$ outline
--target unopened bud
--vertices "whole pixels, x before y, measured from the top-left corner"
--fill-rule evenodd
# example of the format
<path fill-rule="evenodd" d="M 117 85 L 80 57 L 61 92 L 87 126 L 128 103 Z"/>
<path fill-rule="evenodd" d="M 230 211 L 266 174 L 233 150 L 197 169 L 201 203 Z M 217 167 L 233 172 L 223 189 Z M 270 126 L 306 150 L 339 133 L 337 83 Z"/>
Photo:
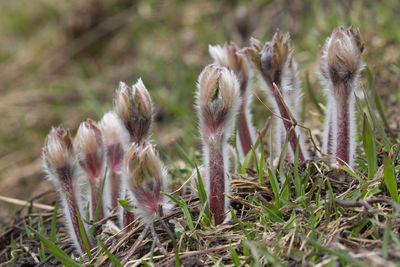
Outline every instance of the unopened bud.
<path fill-rule="evenodd" d="M 216 64 L 227 68 L 233 71 L 237 77 L 239 82 L 241 86 L 240 87 L 241 91 L 245 91 L 247 85 L 249 74 L 249 68 L 248 63 L 245 57 L 242 53 L 238 53 L 238 47 L 232 42 L 229 44 L 227 43 L 222 47 L 218 45 L 214 46 L 209 45 L 209 52 Z"/>
<path fill-rule="evenodd" d="M 165 189 L 166 170 L 163 164 L 159 158 L 158 154 L 153 145 L 149 144 L 139 145 L 133 144 L 125 156 L 125 162 L 127 177 L 127 184 L 129 189 L 132 193 L 137 207 L 137 213 L 145 219 L 152 219 L 162 205 L 164 198 L 161 192 L 166 190 Z"/>
<path fill-rule="evenodd" d="M 50 132 L 46 138 L 45 143 L 42 154 L 43 164 L 46 171 L 49 177 L 53 182 L 58 183 L 60 179 L 64 181 L 68 181 L 73 178 L 71 177 L 73 157 L 73 149 L 71 136 L 69 130 L 65 130 L 61 124 L 58 128 L 52 128 Z"/>
<path fill-rule="evenodd" d="M 130 135 L 133 142 L 140 143 L 144 141 L 148 134 L 152 118 L 152 102 L 148 91 L 140 78 L 137 83 L 130 88 L 126 84 L 121 82 L 114 99 L 114 110 L 124 124 Z"/>
<path fill-rule="evenodd" d="M 232 127 L 234 117 L 236 114 L 240 100 L 238 89 L 238 82 L 236 77 L 233 72 L 223 67 L 218 67 L 214 65 L 208 65 L 199 76 L 198 85 L 198 89 L 197 104 L 199 109 L 200 125 L 201 132 L 205 139 L 218 135 L 224 134 L 226 131 L 230 131 Z"/>
<path fill-rule="evenodd" d="M 96 178 L 102 173 L 104 164 L 104 154 L 103 141 L 101 132 L 96 123 L 92 120 L 88 119 L 86 122 L 82 122 L 79 127 L 76 135 L 74 139 L 74 148 L 76 155 L 77 153 L 78 160 L 83 169 L 89 174 L 89 178 L 92 179 Z"/>
<path fill-rule="evenodd" d="M 354 28 L 352 26 L 346 29 L 342 27 L 337 27 L 326 41 L 324 46 L 320 51 L 320 60 L 319 65 L 322 78 L 329 79 L 332 84 L 351 84 L 359 74 L 363 65 L 361 55 L 364 49 L 364 44 L 361 39 L 359 30 Z"/>
<path fill-rule="evenodd" d="M 115 113 L 111 111 L 106 113 L 103 117 L 99 125 L 103 136 L 106 151 L 107 159 L 111 172 L 121 169 L 123 159 L 124 151 L 124 147 L 128 144 L 129 140 L 128 134 L 125 128 L 121 123 L 119 118 Z"/>

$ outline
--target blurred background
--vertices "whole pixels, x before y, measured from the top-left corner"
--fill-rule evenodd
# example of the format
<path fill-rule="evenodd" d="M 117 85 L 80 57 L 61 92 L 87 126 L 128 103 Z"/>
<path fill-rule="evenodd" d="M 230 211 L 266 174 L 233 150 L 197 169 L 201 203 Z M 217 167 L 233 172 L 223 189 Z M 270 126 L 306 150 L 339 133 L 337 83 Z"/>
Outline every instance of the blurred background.
<path fill-rule="evenodd" d="M 337 25 L 359 27 L 366 47 L 364 59 L 371 69 L 376 71 L 376 88 L 381 96 L 393 127 L 399 127 L 399 121 L 400 33 L 400 5 L 398 0 L 372 1 L 310 1 L 275 1 L 263 0 L 249 1 L 173 0 L 169 1 L 139 0 L 134 1 L 122 0 L 71 0 L 67 1 L 51 0 L 20 0 L 14 1 L 0 0 L 0 196 L 27 200 L 54 188 L 43 177 L 41 165 L 41 149 L 45 138 L 51 127 L 61 123 L 75 133 L 80 122 L 89 118 L 97 120 L 112 107 L 113 94 L 120 80 L 132 85 L 140 76 L 151 93 L 156 109 L 152 138 L 160 150 L 173 178 L 187 178 L 179 146 L 194 159 L 200 150 L 195 112 L 193 106 L 193 94 L 198 74 L 211 60 L 208 51 L 208 44 L 222 44 L 232 40 L 242 47 L 248 45 L 249 36 L 253 36 L 264 42 L 271 39 L 277 27 L 283 32 L 290 32 L 305 92 L 305 103 L 302 115 L 307 117 L 303 124 L 313 129 L 321 129 L 322 117 L 315 105 L 310 104 L 310 91 L 316 92 L 318 101 L 325 102 L 320 95 L 321 89 L 315 74 L 318 48 Z M 269 112 L 255 99 L 253 104 L 254 122 L 259 130 L 263 124 Z M 0 222 L 3 226 L 20 207 L 0 202 Z M 56 198 L 54 194 L 40 202 L 49 203 Z M 265 95 L 256 90 L 263 100 Z"/>

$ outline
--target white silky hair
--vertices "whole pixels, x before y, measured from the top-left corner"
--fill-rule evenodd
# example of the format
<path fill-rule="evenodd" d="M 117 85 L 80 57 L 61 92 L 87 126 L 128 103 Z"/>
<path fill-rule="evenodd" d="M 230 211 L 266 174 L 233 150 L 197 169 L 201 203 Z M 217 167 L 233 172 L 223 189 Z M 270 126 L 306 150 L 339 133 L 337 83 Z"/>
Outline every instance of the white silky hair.
<path fill-rule="evenodd" d="M 123 163 L 126 151 L 127 151 L 129 142 L 129 134 L 124 125 L 117 114 L 113 111 L 109 111 L 104 115 L 99 124 L 99 128 L 100 128 L 102 132 L 105 155 L 107 151 L 109 145 L 114 145 L 119 143 L 123 151 L 121 166 L 121 170 L 116 174 L 119 178 L 120 183 L 120 187 L 119 192 L 121 189 L 121 185 L 123 181 Z M 105 216 L 109 215 L 112 208 L 111 167 L 112 166 L 108 166 L 108 160 L 106 155 L 104 159 L 107 166 L 107 171 L 103 194 L 103 202 L 104 206 Z"/>

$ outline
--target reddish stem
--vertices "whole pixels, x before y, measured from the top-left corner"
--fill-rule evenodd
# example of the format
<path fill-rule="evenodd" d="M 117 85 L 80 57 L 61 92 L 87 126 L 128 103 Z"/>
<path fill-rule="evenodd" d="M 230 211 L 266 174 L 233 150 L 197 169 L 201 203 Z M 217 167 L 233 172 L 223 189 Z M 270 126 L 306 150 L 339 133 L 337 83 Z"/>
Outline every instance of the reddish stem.
<path fill-rule="evenodd" d="M 111 208 L 114 209 L 117 207 L 118 207 L 118 200 L 120 192 L 121 185 L 120 180 L 120 178 L 117 172 L 111 172 L 110 174 L 110 178 L 111 194 Z"/>
<path fill-rule="evenodd" d="M 224 165 L 223 152 L 222 145 L 216 146 L 210 145 L 209 148 L 209 185 L 210 193 L 209 197 L 210 205 L 210 209 L 215 225 L 219 225 L 223 222 L 225 215 L 225 195 L 224 197 L 225 189 L 225 174 Z"/>
<path fill-rule="evenodd" d="M 243 98 L 240 108 L 238 116 L 238 132 L 241 148 L 242 146 L 243 155 L 246 156 L 251 149 L 253 142 L 250 132 L 249 125 L 249 120 L 246 115 L 246 102 Z"/>
<path fill-rule="evenodd" d="M 292 128 L 292 124 L 290 121 L 291 119 L 288 112 L 285 107 L 280 97 L 278 97 L 276 90 L 272 84 L 271 85 L 271 89 L 272 87 L 274 97 L 278 107 L 280 115 L 284 118 L 283 123 L 287 134 L 291 133 L 288 139 L 289 142 L 293 151 L 296 151 L 297 145 L 298 143 L 299 145 L 299 151 L 298 155 L 300 161 L 304 161 L 305 159 L 301 146 L 300 146 L 298 138 L 294 130 L 294 128 L 290 133 L 290 129 Z"/>
<path fill-rule="evenodd" d="M 72 183 L 65 183 L 62 185 L 62 189 L 65 195 L 68 208 L 68 213 L 70 214 L 65 214 L 65 215 L 70 217 L 74 232 L 79 246 L 82 252 L 86 251 L 80 231 L 79 223 L 77 213 L 79 210 L 76 197 L 74 191 L 74 189 Z M 83 228 L 83 232 L 86 237 L 89 247 L 89 249 L 93 247 L 87 234 L 85 228 Z"/>
<path fill-rule="evenodd" d="M 90 179 L 91 197 L 92 217 L 90 217 L 94 220 L 97 207 L 100 196 L 102 183 L 103 183 L 103 178 L 98 177 L 96 178 Z M 98 221 L 104 218 L 104 214 L 103 199 L 101 199 L 98 215 L 97 220 Z"/>
<path fill-rule="evenodd" d="M 337 162 L 342 165 L 349 164 L 350 160 L 350 129 L 349 125 L 350 121 L 349 115 L 349 105 L 348 96 L 336 96 L 337 108 L 337 127 L 336 158 Z"/>

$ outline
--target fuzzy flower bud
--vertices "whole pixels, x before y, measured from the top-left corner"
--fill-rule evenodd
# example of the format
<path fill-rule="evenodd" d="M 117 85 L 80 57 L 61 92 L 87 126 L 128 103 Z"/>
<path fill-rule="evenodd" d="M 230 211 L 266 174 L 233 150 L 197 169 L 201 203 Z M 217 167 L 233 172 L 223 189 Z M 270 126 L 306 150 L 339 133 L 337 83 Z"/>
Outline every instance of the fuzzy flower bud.
<path fill-rule="evenodd" d="M 132 195 L 137 208 L 136 213 L 147 221 L 153 220 L 159 209 L 163 207 L 165 199 L 161 192 L 166 190 L 165 182 L 166 178 L 166 170 L 163 164 L 159 158 L 158 154 L 153 145 L 147 143 L 139 146 L 133 143 L 126 155 L 125 160 L 127 179 L 127 185 Z"/>
<path fill-rule="evenodd" d="M 101 130 L 106 151 L 107 159 L 108 164 L 111 172 L 115 172 L 121 169 L 124 153 L 124 148 L 128 142 L 128 134 L 125 128 L 120 122 L 119 117 L 115 113 L 111 111 L 106 113 L 99 124 Z"/>
<path fill-rule="evenodd" d="M 114 109 L 117 115 L 118 115 L 128 131 L 130 135 L 131 141 L 138 143 L 142 142 L 147 138 L 152 118 L 152 102 L 148 91 L 140 78 L 137 83 L 132 86 L 132 88 L 121 82 L 114 99 Z"/>
<path fill-rule="evenodd" d="M 251 149 L 255 139 L 255 131 L 252 122 L 250 110 L 250 106 L 252 98 L 252 92 L 250 78 L 250 67 L 244 54 L 238 52 L 237 46 L 232 41 L 230 44 L 226 43 L 223 47 L 219 46 L 209 46 L 209 52 L 210 54 L 218 65 L 226 67 L 234 72 L 238 79 L 241 99 L 238 115 L 238 122 L 236 140 L 239 156 L 242 161 Z"/>
<path fill-rule="evenodd" d="M 71 136 L 69 130 L 65 130 L 61 124 L 58 128 L 52 128 L 50 132 L 46 138 L 45 143 L 42 154 L 43 164 L 50 180 L 57 184 L 61 181 L 66 182 L 71 182 L 72 176 L 73 149 Z"/>
<path fill-rule="evenodd" d="M 214 65 L 208 65 L 202 72 L 199 77 L 198 83 L 197 104 L 199 112 L 200 122 L 200 128 L 203 139 L 207 142 L 220 141 L 221 137 L 223 139 L 229 137 L 224 133 L 230 133 L 232 129 L 234 116 L 235 116 L 238 109 L 239 102 L 238 83 L 234 73 L 224 67 L 218 67 Z"/>
<path fill-rule="evenodd" d="M 353 166 L 353 158 L 356 146 L 356 139 L 355 134 L 356 130 L 354 104 L 354 91 L 358 83 L 360 73 L 363 67 L 361 55 L 364 49 L 364 45 L 361 39 L 359 30 L 352 27 L 347 28 L 341 27 L 335 28 L 331 35 L 326 41 L 324 46 L 319 52 L 319 73 L 320 79 L 325 87 L 325 92 L 327 99 L 327 109 L 325 121 L 325 125 L 323 145 L 323 151 L 332 156 L 332 163 L 338 163 L 344 165 Z"/>
<path fill-rule="evenodd" d="M 69 130 L 65 130 L 61 125 L 57 128 L 52 128 L 46 139 L 42 155 L 44 169 L 48 178 L 55 186 L 58 190 L 61 198 L 64 213 L 66 220 L 66 224 L 76 249 L 81 254 L 85 249 L 82 235 L 85 235 L 87 240 L 88 238 L 85 229 L 82 233 L 79 228 L 79 222 L 77 217 L 77 213 L 80 209 L 76 192 L 77 182 L 77 165 L 76 165 L 71 136 Z M 92 246 L 90 240 L 87 241 L 90 247 Z"/>
<path fill-rule="evenodd" d="M 298 107 L 301 100 L 300 80 L 298 76 L 297 64 L 294 59 L 294 50 L 290 46 L 290 37 L 289 33 L 282 35 L 278 29 L 270 42 L 266 42 L 263 47 L 261 42 L 255 39 L 251 39 L 251 46 L 242 50 L 254 64 L 262 77 L 264 89 L 270 96 L 270 100 L 275 112 L 285 119 L 283 122 L 275 120 L 276 133 L 274 138 L 277 147 L 276 152 L 282 151 L 284 142 L 287 134 L 291 133 L 289 137 L 289 145 L 287 150 L 286 159 L 293 162 L 295 149 L 299 144 L 299 160 L 304 162 L 308 157 L 307 153 L 303 146 L 299 130 L 295 128 L 295 131 L 291 131 L 293 124 L 289 121 L 297 120 Z"/>
<path fill-rule="evenodd" d="M 75 153 L 77 153 L 78 160 L 81 166 L 88 174 L 90 179 L 94 179 L 101 175 L 103 170 L 104 164 L 104 153 L 102 133 L 96 123 L 92 120 L 89 119 L 85 122 L 81 123 L 79 127 L 76 135 L 74 139 L 74 145 Z"/>
<path fill-rule="evenodd" d="M 118 116 L 112 111 L 105 113 L 99 125 L 103 136 L 106 155 L 107 169 L 108 171 L 105 186 L 105 196 L 111 199 L 106 198 L 106 201 L 113 210 L 118 207 L 118 198 L 122 197 L 121 191 L 122 181 L 122 170 L 123 160 L 129 138 L 128 133 L 124 126 L 122 124 Z"/>
<path fill-rule="evenodd" d="M 361 55 L 364 49 L 364 44 L 361 39 L 359 30 L 352 26 L 346 29 L 342 27 L 335 28 L 331 36 L 326 41 L 324 46 L 320 51 L 320 57 L 319 64 L 321 76 L 323 79 L 328 80 L 333 84 L 351 84 L 358 77 L 363 65 Z M 350 92 L 341 92 L 348 95 Z"/>
<path fill-rule="evenodd" d="M 214 60 L 216 64 L 220 66 L 225 67 L 233 71 L 237 77 L 240 84 L 240 92 L 242 96 L 246 92 L 250 69 L 246 58 L 243 54 L 238 53 L 238 48 L 235 43 L 231 42 L 232 43 L 227 43 L 222 47 L 218 45 L 214 46 L 209 45 L 209 52 L 211 56 Z"/>

